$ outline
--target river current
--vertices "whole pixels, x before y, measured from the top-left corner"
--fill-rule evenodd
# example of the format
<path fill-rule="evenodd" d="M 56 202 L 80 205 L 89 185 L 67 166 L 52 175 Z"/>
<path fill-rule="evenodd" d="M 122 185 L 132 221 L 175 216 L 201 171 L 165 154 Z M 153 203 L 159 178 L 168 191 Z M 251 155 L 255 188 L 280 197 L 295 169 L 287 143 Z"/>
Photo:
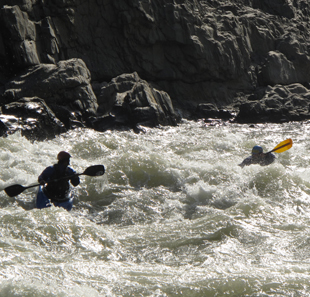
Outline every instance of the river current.
<path fill-rule="evenodd" d="M 146 296 L 151 297 L 177 296 L 202 297 L 221 296 L 310 296 L 310 125 L 303 123 L 267 124 L 254 126 L 230 124 L 208 126 L 203 122 L 184 121 L 180 126 L 148 129 L 143 133 L 109 131 L 102 133 L 91 130 L 74 130 L 49 141 L 31 142 L 19 134 L 0 139 L 0 190 L 12 184 L 27 186 L 37 183 L 37 178 L 44 168 L 56 162 L 57 153 L 62 150 L 70 151 L 72 168 L 81 174 L 89 165 L 104 164 L 107 173 L 100 177 L 81 176 L 81 184 L 74 189 L 75 203 L 71 212 L 56 207 L 40 210 L 33 208 L 37 187 L 26 190 L 15 198 L 8 197 L 4 191 L 0 192 L 0 297 L 49 297 Z M 276 155 L 276 161 L 268 166 L 251 165 L 242 169 L 237 165 L 250 155 L 253 145 L 261 145 L 267 152 L 287 138 L 294 140 L 292 149 Z"/>

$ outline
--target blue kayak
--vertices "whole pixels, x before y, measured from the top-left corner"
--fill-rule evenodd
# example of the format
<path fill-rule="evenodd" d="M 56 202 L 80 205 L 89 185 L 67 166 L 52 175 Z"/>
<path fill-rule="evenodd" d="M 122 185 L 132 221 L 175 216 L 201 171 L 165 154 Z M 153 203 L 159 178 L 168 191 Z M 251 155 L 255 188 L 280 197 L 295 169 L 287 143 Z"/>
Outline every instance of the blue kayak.
<path fill-rule="evenodd" d="M 69 198 L 67 201 L 61 202 L 51 202 L 51 200 L 44 194 L 43 189 L 40 185 L 39 188 L 36 199 L 36 208 L 41 209 L 49 207 L 51 207 L 53 203 L 53 205 L 58 207 L 62 207 L 69 211 L 72 209 L 73 205 L 73 197 Z"/>

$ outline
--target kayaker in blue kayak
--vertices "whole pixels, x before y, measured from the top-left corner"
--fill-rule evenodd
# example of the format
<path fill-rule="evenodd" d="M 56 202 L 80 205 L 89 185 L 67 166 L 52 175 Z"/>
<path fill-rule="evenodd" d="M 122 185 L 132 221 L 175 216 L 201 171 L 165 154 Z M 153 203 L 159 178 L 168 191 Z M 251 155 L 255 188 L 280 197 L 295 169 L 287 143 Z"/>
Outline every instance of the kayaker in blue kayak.
<path fill-rule="evenodd" d="M 243 168 L 244 166 L 248 166 L 252 164 L 258 164 L 262 166 L 270 165 L 270 164 L 274 162 L 275 158 L 276 158 L 275 155 L 270 152 L 268 153 L 263 153 L 263 149 L 261 146 L 257 146 L 257 145 L 252 148 L 252 155 L 243 160 L 243 161 L 239 166 Z"/>
<path fill-rule="evenodd" d="M 79 177 L 73 169 L 69 167 L 71 155 L 68 152 L 62 151 L 57 154 L 58 163 L 48 167 L 42 172 L 38 178 L 38 180 L 41 185 L 38 192 L 36 203 L 36 207 L 40 209 L 43 208 L 50 207 L 52 202 L 56 206 L 62 207 L 68 210 L 71 210 L 73 205 L 73 198 L 70 198 L 70 186 L 69 181 L 74 187 L 79 185 L 80 181 Z"/>

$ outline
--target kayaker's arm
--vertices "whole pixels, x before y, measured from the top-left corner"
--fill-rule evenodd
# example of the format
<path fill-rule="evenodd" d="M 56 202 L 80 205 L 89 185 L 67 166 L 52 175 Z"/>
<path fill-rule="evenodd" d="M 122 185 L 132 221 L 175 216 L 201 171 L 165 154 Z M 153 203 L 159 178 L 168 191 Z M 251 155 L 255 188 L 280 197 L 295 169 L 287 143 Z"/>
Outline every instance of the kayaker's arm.
<path fill-rule="evenodd" d="M 71 179 L 70 180 L 71 184 L 75 187 L 80 184 L 80 180 L 79 176 L 76 176 Z"/>
<path fill-rule="evenodd" d="M 38 180 L 38 182 L 42 185 L 46 184 L 48 182 L 54 171 L 54 170 L 53 166 L 48 166 L 50 167 L 45 168 L 43 172 L 39 175 Z"/>
<path fill-rule="evenodd" d="M 244 159 L 242 163 L 238 164 L 238 167 L 239 165 L 242 169 L 244 166 L 248 166 L 252 164 L 252 157 L 251 156 L 247 157 L 246 159 Z"/>
<path fill-rule="evenodd" d="M 69 166 L 67 169 L 69 174 L 67 175 L 72 176 L 70 179 L 71 184 L 75 187 L 80 184 L 80 179 L 76 172 L 71 168 Z"/>

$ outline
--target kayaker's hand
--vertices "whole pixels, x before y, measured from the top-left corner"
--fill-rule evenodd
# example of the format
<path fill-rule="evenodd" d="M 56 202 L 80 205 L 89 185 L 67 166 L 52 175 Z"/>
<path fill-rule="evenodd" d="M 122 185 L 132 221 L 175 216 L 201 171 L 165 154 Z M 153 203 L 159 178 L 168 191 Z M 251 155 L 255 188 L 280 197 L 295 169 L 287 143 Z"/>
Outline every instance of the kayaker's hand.
<path fill-rule="evenodd" d="M 39 185 L 45 185 L 47 183 L 43 180 L 42 179 L 39 183 L 41 184 Z"/>

